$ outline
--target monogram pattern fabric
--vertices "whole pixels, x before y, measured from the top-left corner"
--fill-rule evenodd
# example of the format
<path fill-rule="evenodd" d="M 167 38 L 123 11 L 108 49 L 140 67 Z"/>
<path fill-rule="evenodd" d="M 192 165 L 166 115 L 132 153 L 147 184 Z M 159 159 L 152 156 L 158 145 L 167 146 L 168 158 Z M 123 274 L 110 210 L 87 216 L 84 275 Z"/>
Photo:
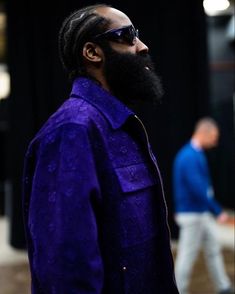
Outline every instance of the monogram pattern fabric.
<path fill-rule="evenodd" d="M 77 79 L 74 84 L 71 96 L 45 124 L 32 141 L 29 146 L 25 159 L 24 177 L 23 182 L 24 216 L 32 281 L 32 293 L 63 294 L 101 293 L 106 294 L 142 294 L 168 294 L 178 293 L 174 282 L 173 263 L 169 243 L 169 235 L 166 212 L 159 176 L 148 152 L 147 144 L 131 134 L 133 127 L 141 132 L 139 123 L 135 120 L 134 115 L 128 108 L 94 82 L 87 79 Z M 126 125 L 132 126 L 126 131 Z"/>

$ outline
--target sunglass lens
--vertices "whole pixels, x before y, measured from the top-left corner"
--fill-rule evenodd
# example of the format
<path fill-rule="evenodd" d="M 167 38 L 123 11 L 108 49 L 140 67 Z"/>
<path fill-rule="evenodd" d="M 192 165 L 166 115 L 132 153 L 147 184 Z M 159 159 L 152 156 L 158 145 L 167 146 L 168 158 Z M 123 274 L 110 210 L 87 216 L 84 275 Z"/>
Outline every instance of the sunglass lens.
<path fill-rule="evenodd" d="M 133 43 L 134 45 L 134 41 L 136 36 L 136 32 L 133 26 L 129 27 L 124 30 L 123 29 L 123 34 L 122 36 L 123 40 L 124 40 L 128 43 L 132 45 Z"/>
<path fill-rule="evenodd" d="M 130 26 L 122 28 L 115 30 L 114 30 L 104 33 L 97 37 L 105 37 L 112 41 L 121 42 L 125 42 L 129 44 L 130 45 L 134 45 L 136 37 L 138 38 L 138 30 L 136 30 L 133 26 Z"/>

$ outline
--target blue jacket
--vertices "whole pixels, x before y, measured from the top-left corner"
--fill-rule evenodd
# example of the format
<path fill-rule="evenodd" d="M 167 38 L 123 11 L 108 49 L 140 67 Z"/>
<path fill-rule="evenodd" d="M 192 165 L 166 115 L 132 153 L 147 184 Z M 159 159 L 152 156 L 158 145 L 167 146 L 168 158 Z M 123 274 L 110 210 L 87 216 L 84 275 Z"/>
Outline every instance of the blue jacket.
<path fill-rule="evenodd" d="M 175 209 L 176 212 L 194 212 L 198 213 L 207 212 L 211 212 L 216 215 L 220 214 L 222 210 L 220 206 L 214 198 L 214 195 L 210 176 L 207 161 L 203 150 L 198 149 L 194 148 L 192 144 L 188 143 L 180 150 L 176 156 L 174 163 L 173 172 L 173 182 Z"/>
<path fill-rule="evenodd" d="M 23 191 L 24 216 L 32 281 L 32 293 L 57 294 L 123 294 L 169 294 L 178 293 L 175 285 L 166 209 L 161 180 L 156 161 L 152 153 L 141 121 L 124 105 L 94 82 L 88 79 L 82 78 L 75 80 L 71 96 L 49 119 L 29 145 L 25 160 Z"/>

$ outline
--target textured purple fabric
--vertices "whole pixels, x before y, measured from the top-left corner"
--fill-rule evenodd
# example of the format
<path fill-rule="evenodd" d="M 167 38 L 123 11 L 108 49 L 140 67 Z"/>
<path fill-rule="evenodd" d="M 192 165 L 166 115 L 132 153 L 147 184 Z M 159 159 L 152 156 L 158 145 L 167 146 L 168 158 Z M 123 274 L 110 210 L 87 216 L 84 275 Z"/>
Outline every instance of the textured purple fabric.
<path fill-rule="evenodd" d="M 132 112 L 123 104 L 93 81 L 85 78 L 75 80 L 70 97 L 49 119 L 31 142 L 25 157 L 23 188 L 23 201 L 24 217 L 32 281 L 32 293 L 59 294 L 99 294 L 156 294 L 171 294 L 178 293 L 174 282 L 173 263 L 170 248 L 166 209 L 160 179 L 155 164 L 150 157 L 143 128 Z"/>

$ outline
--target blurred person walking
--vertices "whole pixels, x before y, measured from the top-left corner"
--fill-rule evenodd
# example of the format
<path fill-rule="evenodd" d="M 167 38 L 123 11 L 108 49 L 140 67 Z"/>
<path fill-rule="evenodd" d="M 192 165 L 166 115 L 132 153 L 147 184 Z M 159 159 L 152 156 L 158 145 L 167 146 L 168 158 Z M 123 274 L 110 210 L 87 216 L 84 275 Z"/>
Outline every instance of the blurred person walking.
<path fill-rule="evenodd" d="M 219 138 L 219 129 L 216 121 L 209 117 L 206 117 L 199 120 L 196 124 L 195 129 L 190 141 L 179 150 L 175 158 L 173 168 L 173 189 L 175 209 L 175 218 L 179 228 L 179 234 L 178 247 L 175 265 L 175 271 L 177 284 L 181 294 L 188 294 L 188 288 L 194 263 L 198 255 L 200 249 L 203 248 L 209 270 L 216 288 L 219 294 L 230 294 L 234 293 L 229 279 L 226 273 L 220 246 L 217 237 L 216 223 L 214 215 L 219 223 L 225 223 L 228 219 L 228 215 L 223 211 L 221 206 L 215 199 L 207 160 L 204 151 L 205 150 L 216 146 Z"/>

